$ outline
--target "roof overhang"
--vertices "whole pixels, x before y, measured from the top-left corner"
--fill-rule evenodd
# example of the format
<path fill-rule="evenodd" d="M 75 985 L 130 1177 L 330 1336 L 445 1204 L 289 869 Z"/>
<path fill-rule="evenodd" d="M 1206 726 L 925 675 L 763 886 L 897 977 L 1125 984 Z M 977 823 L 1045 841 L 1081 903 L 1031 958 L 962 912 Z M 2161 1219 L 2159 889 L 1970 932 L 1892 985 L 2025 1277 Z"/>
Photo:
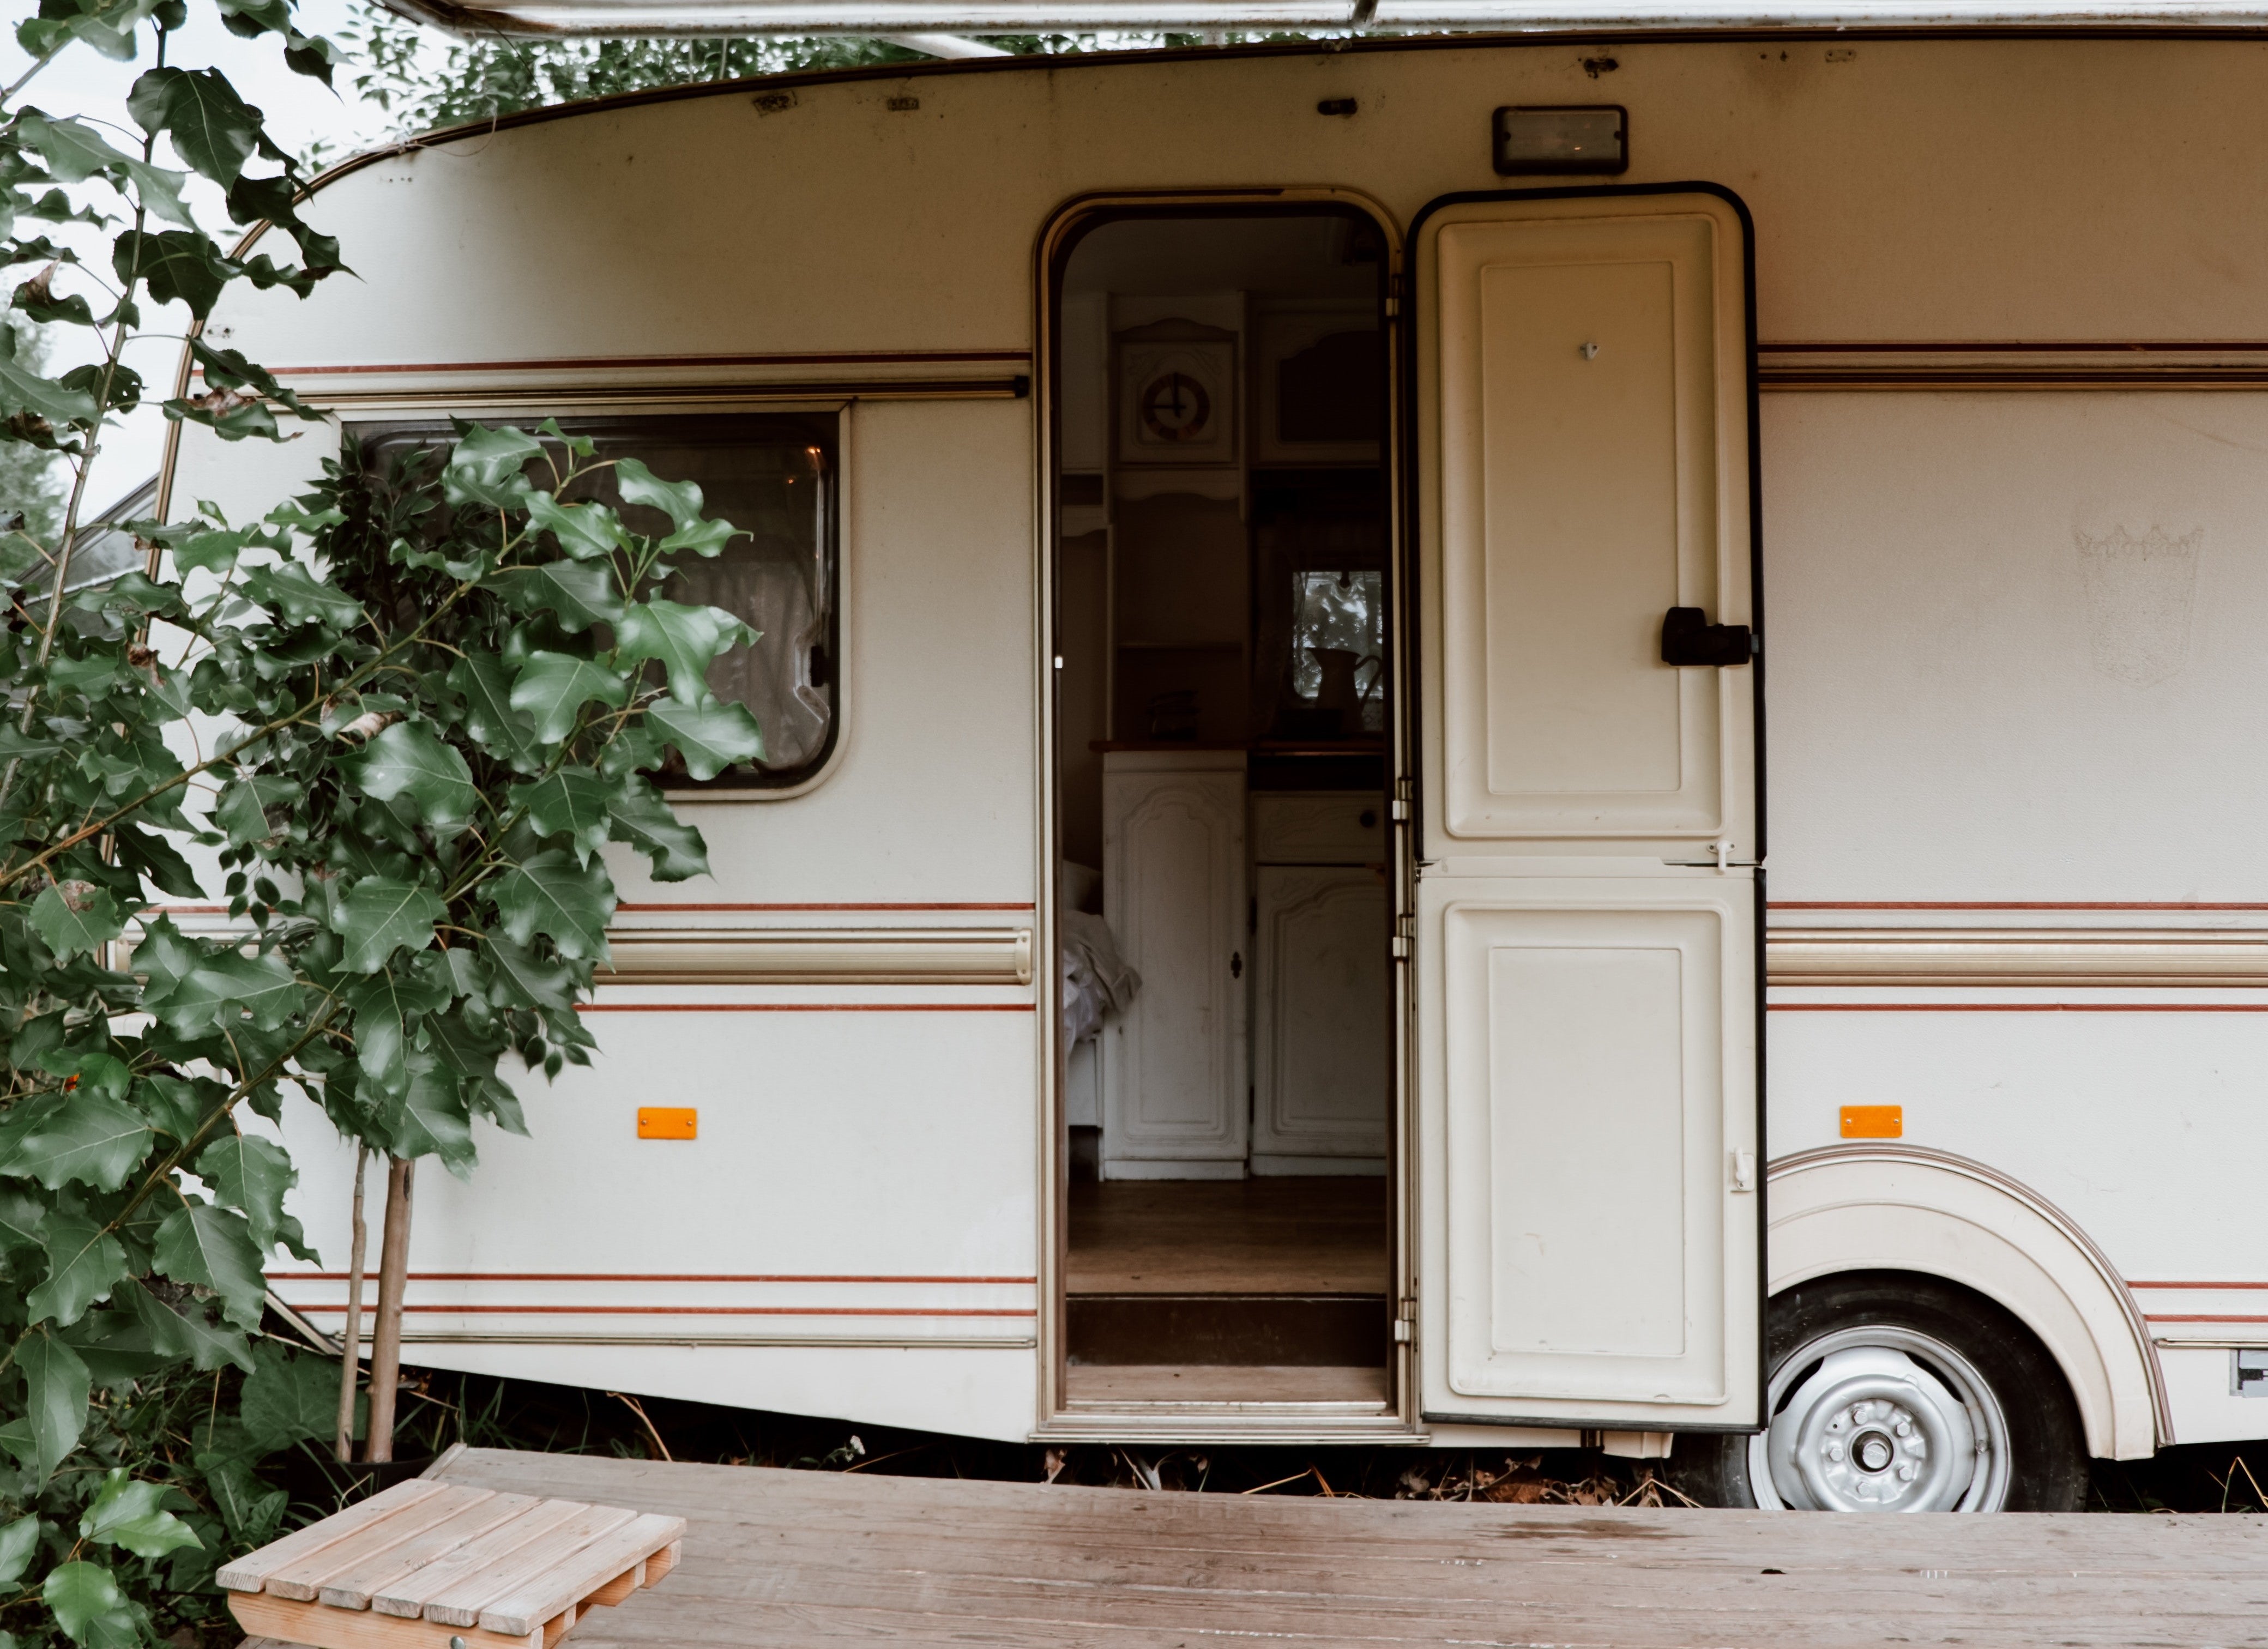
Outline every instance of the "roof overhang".
<path fill-rule="evenodd" d="M 2154 4 L 2103 4 L 2096 0 L 387 0 L 396 9 L 455 31 L 560 36 L 735 36 L 1192 33 L 1428 33 L 1458 32 L 1582 33 L 1636 29 L 1723 30 L 1849 28 L 2268 28 L 2268 0 L 2158 0 Z"/>

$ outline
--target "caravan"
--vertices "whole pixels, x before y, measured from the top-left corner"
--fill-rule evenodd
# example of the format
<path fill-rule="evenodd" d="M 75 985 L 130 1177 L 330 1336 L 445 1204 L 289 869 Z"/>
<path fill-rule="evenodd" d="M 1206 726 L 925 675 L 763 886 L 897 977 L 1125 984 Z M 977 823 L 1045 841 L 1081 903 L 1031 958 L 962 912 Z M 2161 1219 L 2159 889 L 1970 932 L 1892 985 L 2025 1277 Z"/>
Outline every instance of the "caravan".
<path fill-rule="evenodd" d="M 658 886 L 616 863 L 624 900 L 590 1019 L 602 1056 L 528 1095 L 533 1138 L 488 1137 L 475 1179 L 421 1186 L 404 1354 L 425 1365 L 1010 1439 L 1572 1447 L 1659 1459 L 1731 1503 L 1864 1510 L 2074 1506 L 2092 1458 L 2267 1433 L 2268 1244 L 2252 1208 L 2268 1141 L 2268 83 L 2254 35 L 1852 29 L 1395 39 L 899 67 L 692 87 L 532 114 L 375 153 L 334 170 L 307 207 L 360 278 L 229 299 L 208 335 L 270 364 L 369 458 L 449 438 L 449 417 L 561 423 L 701 487 L 743 537 L 697 593 L 764 632 L 714 679 L 763 724 L 766 762 L 676 795 L 710 843 L 713 882 Z M 166 496 L 261 509 L 313 470 L 319 442 L 230 445 L 183 431 Z M 352 1164 L 311 1115 L 291 1125 L 307 1231 L 336 1248 Z M 340 1270 L 286 1268 L 272 1288 L 326 1329 L 343 1321 Z"/>

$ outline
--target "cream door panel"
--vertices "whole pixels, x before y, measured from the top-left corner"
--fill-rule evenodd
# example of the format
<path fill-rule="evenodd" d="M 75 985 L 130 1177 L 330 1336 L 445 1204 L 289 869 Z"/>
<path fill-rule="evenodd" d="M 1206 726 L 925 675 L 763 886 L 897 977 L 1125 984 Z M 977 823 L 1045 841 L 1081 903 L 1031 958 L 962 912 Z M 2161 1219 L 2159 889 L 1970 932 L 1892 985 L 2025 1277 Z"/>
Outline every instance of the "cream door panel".
<path fill-rule="evenodd" d="M 1253 1161 L 1256 1173 L 1353 1170 L 1350 1159 L 1383 1168 L 1388 1087 L 1388 891 L 1382 872 L 1362 866 L 1262 866 L 1256 872 Z"/>
<path fill-rule="evenodd" d="M 1241 1177 L 1249 1135 L 1244 998 L 1246 987 L 1245 790 L 1242 755 L 1113 753 L 1104 758 L 1105 917 L 1141 984 L 1125 1013 L 1106 1028 L 1101 1152 L 1105 1177 Z"/>
<path fill-rule="evenodd" d="M 1660 659 L 1668 610 L 1698 607 L 1706 624 L 1753 625 L 1751 372 L 1745 225 L 1733 202 L 1706 193 L 1626 193 L 1467 202 L 1432 214 L 1416 241 L 1423 812 L 1417 934 L 1419 1380 L 1424 1412 L 1437 1418 L 1642 1429 L 1751 1425 L 1759 1418 L 1758 928 L 1756 674 L 1743 648 L 1727 666 L 1674 666 Z"/>
<path fill-rule="evenodd" d="M 1712 623 L 1750 623 L 1748 358 L 1742 231 L 1728 203 L 1699 195 L 1475 203 L 1437 214 L 1421 244 L 1420 422 L 1429 511 L 1421 548 L 1440 602 L 1428 613 L 1429 703 L 1441 707 L 1428 732 L 1428 852 L 1597 852 L 1602 838 L 1669 852 L 1728 837 L 1734 860 L 1755 858 L 1750 671 L 1661 664 L 1661 621 L 1670 607 L 1700 607 Z"/>
<path fill-rule="evenodd" d="M 1690 872 L 1636 878 L 1429 878 L 1421 886 L 1422 968 L 1437 983 L 1421 1038 L 1420 1112 L 1425 1410 L 1443 1418 L 1520 1416 L 1627 1426 L 1753 1422 L 1756 1399 L 1758 1307 L 1756 1186 L 1755 884 L 1746 873 Z"/>

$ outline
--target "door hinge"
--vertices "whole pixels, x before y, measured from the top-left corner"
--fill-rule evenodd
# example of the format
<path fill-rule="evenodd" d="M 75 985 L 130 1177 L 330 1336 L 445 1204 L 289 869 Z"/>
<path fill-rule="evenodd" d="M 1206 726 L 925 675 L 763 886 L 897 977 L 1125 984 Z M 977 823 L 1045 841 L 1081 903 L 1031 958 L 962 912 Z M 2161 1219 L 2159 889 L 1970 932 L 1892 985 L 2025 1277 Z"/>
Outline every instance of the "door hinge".
<path fill-rule="evenodd" d="M 1388 277 L 1387 291 L 1384 299 L 1383 314 L 1389 319 L 1397 317 L 1400 313 L 1403 278 L 1397 272 Z"/>
<path fill-rule="evenodd" d="M 1395 930 L 1392 939 L 1391 954 L 1395 960 L 1406 960 L 1411 954 L 1411 946 L 1416 936 L 1416 919 L 1414 914 L 1403 913 L 1396 917 Z"/>
<path fill-rule="evenodd" d="M 1414 781 L 1405 775 L 1396 778 L 1394 796 L 1391 805 L 1391 818 L 1397 822 L 1407 821 L 1410 815 L 1410 810 L 1414 791 Z"/>
<path fill-rule="evenodd" d="M 1392 1326 L 1394 1343 L 1405 1343 L 1412 1341 L 1416 1305 L 1415 1299 L 1404 1299 L 1398 1303 L 1397 1314 Z"/>

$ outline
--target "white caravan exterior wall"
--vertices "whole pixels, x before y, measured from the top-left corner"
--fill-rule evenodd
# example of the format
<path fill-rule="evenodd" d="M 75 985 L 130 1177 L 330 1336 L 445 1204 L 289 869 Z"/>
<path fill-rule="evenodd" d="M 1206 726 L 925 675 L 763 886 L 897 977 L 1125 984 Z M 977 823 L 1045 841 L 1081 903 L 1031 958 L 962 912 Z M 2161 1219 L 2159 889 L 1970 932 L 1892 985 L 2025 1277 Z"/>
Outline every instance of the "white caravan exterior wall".
<path fill-rule="evenodd" d="M 302 304 L 279 293 L 232 298 L 209 329 L 348 417 L 792 406 L 841 409 L 844 652 L 841 745 L 828 771 L 792 798 L 696 800 L 716 880 L 657 888 L 617 858 L 625 930 L 921 929 L 988 982 L 778 983 L 690 967 L 706 983 L 606 986 L 593 1020 L 605 1056 L 530 1098 L 532 1140 L 487 1133 L 473 1184 L 421 1174 L 408 1355 L 432 1365 L 1004 1438 L 1031 1436 L 1054 1415 L 1055 1182 L 1046 1090 L 1049 792 L 1041 402 L 1003 386 L 1035 375 L 1043 234 L 1079 196 L 1314 186 L 1365 200 L 1399 233 L 1437 196 L 1491 188 L 1489 117 L 1499 105 L 1618 102 L 1629 109 L 1632 184 L 1703 180 L 1735 191 L 1752 214 L 1762 378 L 1771 961 L 1767 1137 L 1791 1204 L 1856 1211 L 1772 1234 L 1773 1285 L 1856 1264 L 1991 1274 L 2071 1375 L 2095 1451 L 2132 1456 L 2164 1441 L 2268 1436 L 2268 1406 L 2232 1394 L 2230 1346 L 2268 1342 L 2268 1236 L 2254 1210 L 2268 1141 L 2268 43 L 2248 38 L 1912 38 L 1848 34 L 1525 40 L 963 64 L 700 90 L 510 122 L 342 169 L 309 209 L 356 269 Z M 1905 1148 L 1978 1164 L 2033 1220 L 1981 1215 L 1925 1173 L 1827 1182 L 1851 1103 L 1902 1104 Z M 314 469 L 318 444 L 225 445 L 187 431 L 169 496 L 259 510 Z M 334 1260 L 343 1254 L 348 1160 L 307 1127 L 295 1211 Z M 697 1144 L 634 1141 L 631 1109 L 658 1101 L 702 1108 Z M 285 1299 L 333 1306 L 342 1285 L 281 1272 Z M 2038 1278 L 1978 1256 L 2024 1230 Z M 1900 1196 L 1949 1204 L 1903 1226 Z M 1508 1438 L 1445 1426 L 1435 1442 Z"/>

